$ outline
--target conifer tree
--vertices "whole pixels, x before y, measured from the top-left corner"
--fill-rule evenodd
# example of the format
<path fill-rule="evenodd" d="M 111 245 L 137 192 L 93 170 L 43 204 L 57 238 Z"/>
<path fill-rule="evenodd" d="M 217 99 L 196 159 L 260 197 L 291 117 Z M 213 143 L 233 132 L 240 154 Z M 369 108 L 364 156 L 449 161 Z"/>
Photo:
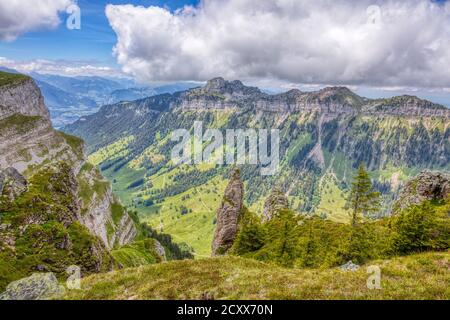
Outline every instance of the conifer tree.
<path fill-rule="evenodd" d="M 374 191 L 372 183 L 370 179 L 369 175 L 366 170 L 364 164 L 361 164 L 358 169 L 357 173 L 352 184 L 352 188 L 348 200 L 348 206 L 351 210 L 351 223 L 354 228 L 358 223 L 360 216 L 365 216 L 371 213 L 377 212 L 380 208 L 380 201 L 381 193 Z"/>
<path fill-rule="evenodd" d="M 275 217 L 266 224 L 267 230 L 266 250 L 268 250 L 273 257 L 281 264 L 285 266 L 292 266 L 299 253 L 298 243 L 300 227 L 299 226 L 299 218 L 295 213 L 290 210 L 280 210 Z"/>

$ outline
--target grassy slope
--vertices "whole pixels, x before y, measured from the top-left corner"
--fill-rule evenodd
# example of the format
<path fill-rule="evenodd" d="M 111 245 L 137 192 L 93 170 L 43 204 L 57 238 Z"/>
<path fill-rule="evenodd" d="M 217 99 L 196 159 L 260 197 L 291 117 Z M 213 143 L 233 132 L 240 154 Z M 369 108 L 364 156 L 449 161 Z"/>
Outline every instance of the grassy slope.
<path fill-rule="evenodd" d="M 348 223 L 350 219 L 349 211 L 345 209 L 346 203 L 346 195 L 339 187 L 336 183 L 335 180 L 329 177 L 325 177 L 324 182 L 321 188 L 321 200 L 316 210 L 316 214 L 325 214 L 328 219 L 335 222 Z"/>
<path fill-rule="evenodd" d="M 215 227 L 213 221 L 216 215 L 216 211 L 220 204 L 227 182 L 217 177 L 200 187 L 192 188 L 185 192 L 175 196 L 166 198 L 164 202 L 158 206 L 159 214 L 152 214 L 148 215 L 145 208 L 141 208 L 141 220 L 147 222 L 153 227 L 158 229 L 162 226 L 164 232 L 173 235 L 176 242 L 185 242 L 193 247 L 198 257 L 210 256 L 212 238 Z M 180 208 L 182 205 L 193 211 L 185 215 L 181 215 Z M 189 195 L 189 199 L 183 200 L 183 197 Z M 213 191 L 217 188 L 217 192 Z"/>
<path fill-rule="evenodd" d="M 236 257 L 226 257 L 164 263 L 91 276 L 82 281 L 83 290 L 69 292 L 65 299 L 200 299 L 204 293 L 210 293 L 217 299 L 386 299 L 450 299 L 450 293 L 449 253 L 426 253 L 380 261 L 375 261 L 369 264 L 381 267 L 381 290 L 369 290 L 366 284 L 369 275 L 365 266 L 354 272 L 344 272 L 337 268 L 321 270 L 297 269 L 285 269 L 255 261 Z"/>

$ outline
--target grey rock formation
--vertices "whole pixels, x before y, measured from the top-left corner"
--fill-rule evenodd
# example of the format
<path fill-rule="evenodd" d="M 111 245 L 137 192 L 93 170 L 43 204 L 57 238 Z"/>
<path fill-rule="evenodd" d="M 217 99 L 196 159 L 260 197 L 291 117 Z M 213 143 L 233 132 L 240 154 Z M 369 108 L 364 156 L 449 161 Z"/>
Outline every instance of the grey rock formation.
<path fill-rule="evenodd" d="M 167 260 L 166 255 L 165 249 L 164 248 L 159 241 L 155 240 L 155 251 L 161 261 L 165 261 Z"/>
<path fill-rule="evenodd" d="M 328 87 L 315 92 L 303 92 L 295 88 L 287 92 L 273 95 L 267 94 L 254 87 L 245 86 L 241 81 L 227 81 L 222 78 L 216 78 L 207 82 L 204 87 L 192 89 L 178 95 L 174 95 L 170 104 L 171 108 L 192 109 L 241 109 L 251 107 L 258 111 L 289 112 L 314 111 L 330 115 L 339 115 L 344 114 L 349 115 L 358 113 L 383 116 L 387 115 L 402 116 L 434 116 L 450 118 L 450 109 L 412 96 L 402 96 L 389 99 L 372 100 L 361 97 L 345 87 Z"/>
<path fill-rule="evenodd" d="M 27 116 L 39 116 L 49 121 L 50 123 L 50 114 L 44 103 L 44 99 L 39 89 L 33 80 L 31 78 L 18 85 L 7 85 L 0 87 L 0 120 L 8 117 L 14 114 L 21 114 Z"/>
<path fill-rule="evenodd" d="M 27 190 L 27 181 L 16 169 L 12 168 L 8 168 L 4 170 L 0 169 L 0 196 L 5 196 L 11 201 L 12 201 L 23 193 Z"/>
<path fill-rule="evenodd" d="M 26 190 L 27 182 L 21 174 L 25 172 L 30 175 L 46 166 L 52 167 L 54 163 L 63 162 L 69 164 L 71 171 L 72 185 L 67 188 L 74 196 L 80 191 L 77 178 L 80 169 L 85 162 L 84 145 L 83 141 L 73 137 L 69 137 L 53 129 L 51 125 L 49 113 L 41 93 L 35 82 L 31 78 L 23 82 L 0 87 L 0 121 L 7 125 L 0 127 L 0 195 L 6 193 L 10 201 Z M 75 216 L 65 219 L 67 223 L 74 222 L 67 220 L 75 218 L 87 227 L 92 233 L 101 238 L 106 247 L 110 250 L 115 244 L 122 245 L 133 241 L 137 233 L 134 222 L 125 211 L 117 226 L 112 217 L 111 205 L 116 202 L 113 196 L 111 187 L 108 185 L 106 192 L 99 194 L 94 193 L 89 204 L 85 204 L 87 210 L 81 214 L 80 203 L 74 203 L 71 209 Z M 99 182 L 107 183 L 99 173 L 87 171 L 82 178 L 94 189 L 94 185 Z M 113 227 L 113 235 L 108 236 L 107 231 L 108 227 Z"/>
<path fill-rule="evenodd" d="M 450 196 L 450 175 L 442 172 L 436 172 L 424 171 L 416 177 L 408 182 L 403 189 L 398 199 L 393 207 L 393 213 L 396 213 L 410 206 L 419 204 L 428 200 L 443 200 Z"/>
<path fill-rule="evenodd" d="M 32 79 L 20 83 L 7 85 L 0 87 L 0 168 L 14 167 L 18 172 L 22 173 L 32 166 L 38 167 L 47 162 L 59 161 L 70 162 L 74 168 L 79 168 L 81 164 L 83 150 L 81 144 L 79 150 L 75 150 L 66 139 L 64 135 L 54 130 L 52 127 L 48 110 L 45 105 L 41 92 Z"/>
<path fill-rule="evenodd" d="M 135 223 L 130 217 L 127 212 L 125 212 L 122 217 L 121 222 L 117 225 L 116 226 L 116 230 L 114 239 L 114 243 L 120 246 L 133 242 L 137 235 L 137 231 Z"/>
<path fill-rule="evenodd" d="M 225 254 L 232 246 L 238 231 L 238 226 L 243 206 L 244 186 L 241 180 L 239 170 L 234 170 L 232 174 L 228 185 L 225 191 L 224 197 L 220 207 L 217 212 L 217 224 L 212 245 L 212 255 L 215 256 Z"/>
<path fill-rule="evenodd" d="M 11 283 L 7 286 L 6 291 L 0 295 L 0 300 L 46 300 L 58 298 L 64 294 L 64 287 L 60 285 L 58 281 L 53 273 L 36 273 L 31 276 Z"/>
<path fill-rule="evenodd" d="M 78 176 L 78 180 L 82 181 L 94 191 L 96 183 L 105 185 L 103 192 L 94 192 L 89 202 L 81 204 L 83 208 L 79 215 L 78 220 L 89 229 L 91 233 L 99 237 L 108 249 L 112 249 L 117 245 L 122 245 L 131 243 L 137 235 L 137 230 L 134 222 L 124 209 L 119 221 L 114 221 L 112 214 L 112 205 L 120 205 L 114 196 L 110 184 L 106 181 L 103 178 L 96 168 L 81 172 Z"/>
<path fill-rule="evenodd" d="M 264 205 L 263 218 L 263 222 L 269 221 L 270 220 L 275 216 L 278 211 L 285 209 L 289 209 L 289 202 L 286 196 L 280 189 L 276 188 L 275 187 L 269 196 L 266 200 Z"/>

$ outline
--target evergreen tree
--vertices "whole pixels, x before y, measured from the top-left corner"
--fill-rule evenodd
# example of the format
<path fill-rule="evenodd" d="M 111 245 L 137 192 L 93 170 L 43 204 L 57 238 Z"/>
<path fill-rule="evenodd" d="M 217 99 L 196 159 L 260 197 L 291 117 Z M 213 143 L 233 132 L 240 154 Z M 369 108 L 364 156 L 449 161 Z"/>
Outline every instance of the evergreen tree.
<path fill-rule="evenodd" d="M 264 244 L 264 236 L 265 238 L 264 230 L 258 217 L 253 213 L 244 207 L 240 223 L 240 229 L 232 248 L 231 252 L 238 255 L 244 255 L 259 250 Z"/>
<path fill-rule="evenodd" d="M 413 206 L 402 211 L 398 216 L 394 217 L 393 227 L 396 232 L 393 245 L 396 252 L 402 254 L 406 254 L 414 252 L 420 252 L 428 250 L 447 250 L 450 246 L 450 223 L 446 212 L 442 213 L 438 212 L 437 208 L 429 202 L 425 202 L 420 205 Z"/>
<path fill-rule="evenodd" d="M 303 259 L 302 265 L 305 267 L 312 267 L 314 264 L 314 258 L 315 244 L 313 232 L 313 224 L 311 221 L 309 224 L 307 241 L 305 247 L 305 253 Z"/>
<path fill-rule="evenodd" d="M 351 221 L 353 228 L 357 225 L 360 216 L 365 216 L 371 213 L 377 212 L 380 208 L 380 198 L 381 194 L 373 189 L 373 186 L 371 181 L 369 175 L 366 170 L 364 164 L 361 164 L 358 169 L 357 173 L 352 184 L 352 187 L 348 201 L 348 206 L 351 210 Z"/>
<path fill-rule="evenodd" d="M 287 266 L 292 266 L 299 253 L 298 243 L 300 236 L 299 217 L 293 212 L 289 210 L 282 210 L 272 219 L 266 223 L 267 233 L 265 250 L 270 253 L 271 256 L 282 265 Z"/>

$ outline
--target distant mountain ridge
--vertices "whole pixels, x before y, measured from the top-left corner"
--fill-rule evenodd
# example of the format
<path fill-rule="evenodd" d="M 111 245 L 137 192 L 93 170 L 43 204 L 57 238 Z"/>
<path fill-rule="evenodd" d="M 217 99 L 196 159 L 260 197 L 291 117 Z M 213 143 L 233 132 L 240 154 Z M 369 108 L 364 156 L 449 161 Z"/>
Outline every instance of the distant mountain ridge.
<path fill-rule="evenodd" d="M 385 99 L 370 99 L 358 96 L 346 87 L 328 87 L 315 92 L 303 92 L 297 89 L 278 94 L 267 94 L 257 88 L 245 86 L 241 81 L 226 81 L 222 78 L 209 80 L 205 86 L 175 93 L 170 97 L 164 94 L 157 97 L 153 97 L 147 101 L 143 99 L 129 103 L 137 106 L 143 104 L 152 109 L 152 105 L 157 105 L 160 110 L 160 105 L 165 105 L 165 111 L 178 108 L 187 109 L 216 109 L 239 108 L 255 108 L 256 110 L 290 112 L 310 110 L 328 112 L 350 112 L 390 114 L 418 116 L 450 116 L 449 108 L 412 96 L 402 96 Z"/>
<path fill-rule="evenodd" d="M 103 105 L 117 103 L 123 101 L 132 101 L 164 93 L 172 93 L 189 89 L 198 85 L 190 82 L 184 82 L 146 87 L 137 87 L 134 81 L 127 79 L 98 77 L 96 76 L 76 76 L 72 77 L 50 74 L 44 74 L 33 72 L 29 74 L 36 82 L 42 92 L 46 104 L 50 110 L 52 122 L 55 127 L 60 128 L 79 119 L 80 117 L 94 113 Z M 0 70 L 14 74 L 18 74 L 18 72 L 12 69 L 0 67 Z"/>

